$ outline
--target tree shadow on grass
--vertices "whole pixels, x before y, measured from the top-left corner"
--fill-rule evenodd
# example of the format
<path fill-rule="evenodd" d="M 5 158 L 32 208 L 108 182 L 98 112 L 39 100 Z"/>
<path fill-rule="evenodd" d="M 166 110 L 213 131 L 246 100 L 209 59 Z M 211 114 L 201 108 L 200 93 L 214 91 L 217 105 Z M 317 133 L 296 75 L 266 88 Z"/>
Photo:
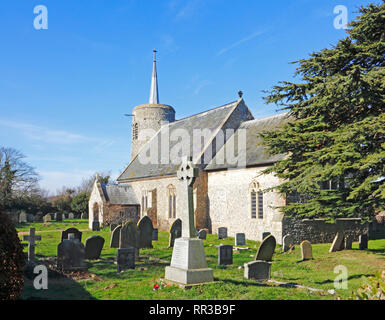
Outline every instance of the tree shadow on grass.
<path fill-rule="evenodd" d="M 354 275 L 347 278 L 348 281 L 354 279 L 358 279 L 362 277 L 370 277 L 375 275 L 373 274 L 356 274 L 358 275 Z M 315 282 L 317 284 L 323 284 L 334 283 L 334 279 L 332 280 L 328 279 L 330 280 L 327 280 Z"/>
<path fill-rule="evenodd" d="M 236 285 L 240 285 L 246 287 L 250 286 L 265 287 L 276 287 L 276 285 L 269 285 L 263 282 L 259 282 L 255 280 L 255 282 L 248 282 L 235 280 L 227 279 L 222 279 L 214 278 L 214 281 L 219 281 Z"/>

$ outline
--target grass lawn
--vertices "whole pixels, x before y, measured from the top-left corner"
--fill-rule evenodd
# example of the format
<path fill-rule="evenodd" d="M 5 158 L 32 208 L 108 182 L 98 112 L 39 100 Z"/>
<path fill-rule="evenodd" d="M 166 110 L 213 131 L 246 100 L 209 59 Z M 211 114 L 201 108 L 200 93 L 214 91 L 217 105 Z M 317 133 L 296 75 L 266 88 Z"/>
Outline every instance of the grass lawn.
<path fill-rule="evenodd" d="M 306 289 L 290 288 L 269 282 L 261 283 L 243 279 L 244 268 L 237 268 L 254 259 L 250 256 L 256 254 L 259 243 L 254 241 L 247 241 L 247 246 L 251 249 L 234 252 L 233 265 L 224 267 L 217 266 L 217 244 L 234 244 L 234 239 L 217 240 L 215 235 L 209 235 L 204 243 L 208 266 L 213 269 L 215 282 L 185 290 L 175 286 L 167 286 L 153 292 L 154 283 L 160 284 L 160 278 L 164 277 L 165 267 L 170 264 L 172 249 L 168 249 L 168 232 L 159 232 L 159 241 L 153 241 L 154 249 L 140 249 L 140 259 L 136 263 L 136 269 L 117 274 L 115 261 L 117 249 L 109 248 L 111 233 L 107 227 L 99 232 L 89 231 L 87 220 L 65 220 L 61 222 L 22 224 L 17 228 L 19 232 L 28 231 L 30 227 L 35 227 L 38 234 L 42 235 L 42 241 L 38 242 L 36 249 L 37 258 L 41 261 L 54 261 L 61 235 L 60 231 L 72 226 L 80 229 L 88 229 L 83 231 L 82 243 L 91 235 L 100 235 L 106 239 L 100 260 L 87 262 L 89 272 L 69 274 L 65 277 L 49 271 L 48 290 L 34 290 L 31 279 L 26 279 L 22 299 L 36 298 L 51 299 L 149 300 L 154 299 L 165 300 L 202 299 L 262 300 L 279 299 L 289 300 L 306 299 L 349 299 L 354 291 L 363 283 L 364 278 L 373 275 L 376 271 L 385 270 L 385 240 L 369 241 L 369 248 L 366 252 L 358 250 L 358 243 L 353 243 L 353 249 L 334 253 L 328 253 L 330 244 L 313 244 L 313 261 L 299 262 L 301 255 L 298 244 L 293 252 L 282 254 L 280 245 L 276 248 L 271 271 L 271 278 L 277 281 L 297 284 L 324 290 L 324 292 L 312 292 Z M 348 289 L 338 289 L 334 295 L 326 293 L 330 289 L 334 289 L 334 279 L 338 276 L 334 272 L 334 268 L 340 264 L 348 269 Z"/>

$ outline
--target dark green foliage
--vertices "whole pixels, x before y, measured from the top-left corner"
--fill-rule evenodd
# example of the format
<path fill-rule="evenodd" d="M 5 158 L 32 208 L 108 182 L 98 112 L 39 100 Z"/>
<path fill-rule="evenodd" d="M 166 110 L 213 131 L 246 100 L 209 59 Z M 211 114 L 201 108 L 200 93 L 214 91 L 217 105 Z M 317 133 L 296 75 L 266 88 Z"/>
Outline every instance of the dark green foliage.
<path fill-rule="evenodd" d="M 277 188 L 282 194 L 305 194 L 308 200 L 301 203 L 290 203 L 282 209 L 288 216 L 307 217 L 323 217 L 330 221 L 340 217 L 359 217 L 369 220 L 385 205 L 385 164 L 385 3 L 360 8 L 360 15 L 349 27 L 347 37 L 339 41 L 334 47 L 311 54 L 309 58 L 297 61 L 299 65 L 295 75 L 300 77 L 300 83 L 282 82 L 273 88 L 265 99 L 267 103 L 275 103 L 288 111 L 293 121 L 277 131 L 262 133 L 263 142 L 272 154 L 288 154 L 287 158 L 268 169 L 265 173 L 274 172 L 285 181 Z M 326 190 L 320 186 L 330 181 L 332 187 Z"/>
<path fill-rule="evenodd" d="M 89 196 L 90 195 L 85 192 L 81 192 L 83 193 L 80 193 L 73 198 L 71 204 L 71 209 L 76 212 L 79 213 L 81 213 L 88 212 L 88 208 Z"/>
<path fill-rule="evenodd" d="M 23 252 L 23 248 L 18 237 L 16 230 L 11 221 L 7 216 L 0 211 L 0 300 L 11 300 L 18 299 L 22 293 L 24 284 L 23 273 L 23 268 L 25 261 L 25 257 Z"/>

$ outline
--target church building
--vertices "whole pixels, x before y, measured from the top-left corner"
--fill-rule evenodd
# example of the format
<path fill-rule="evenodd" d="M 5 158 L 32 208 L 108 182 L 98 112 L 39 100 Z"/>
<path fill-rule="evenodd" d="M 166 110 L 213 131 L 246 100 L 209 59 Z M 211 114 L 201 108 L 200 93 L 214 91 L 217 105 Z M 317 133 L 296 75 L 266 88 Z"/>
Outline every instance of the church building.
<path fill-rule="evenodd" d="M 175 219 L 180 218 L 184 200 L 182 184 L 177 178 L 176 173 L 184 156 L 191 156 L 195 165 L 199 168 L 199 175 L 194 185 L 194 197 L 195 225 L 197 230 L 207 228 L 210 233 L 217 233 L 218 227 L 227 227 L 229 236 L 233 236 L 237 233 L 245 233 L 247 240 L 262 240 L 263 234 L 269 232 L 276 238 L 278 243 L 282 243 L 282 237 L 291 230 L 312 230 L 312 226 L 299 227 L 291 222 L 287 223 L 278 207 L 286 205 L 286 198 L 275 191 L 265 191 L 281 182 L 274 174 L 260 174 L 264 170 L 286 155 L 269 155 L 261 144 L 258 133 L 277 128 L 289 121 L 287 113 L 283 113 L 255 119 L 239 92 L 236 100 L 206 111 L 182 119 L 176 120 L 174 107 L 164 104 L 160 104 L 159 99 L 155 51 L 149 103 L 136 106 L 133 110 L 132 129 L 131 161 L 117 179 L 118 186 L 113 188 L 126 188 L 126 193 L 131 195 L 125 198 L 124 206 L 137 208 L 138 218 L 146 215 L 150 217 L 155 228 L 167 231 Z M 103 213 L 94 214 L 93 209 L 97 193 L 104 194 L 96 184 L 90 200 L 90 226 L 94 217 L 106 224 Z M 326 231 L 317 242 L 329 241 L 330 237 Z"/>

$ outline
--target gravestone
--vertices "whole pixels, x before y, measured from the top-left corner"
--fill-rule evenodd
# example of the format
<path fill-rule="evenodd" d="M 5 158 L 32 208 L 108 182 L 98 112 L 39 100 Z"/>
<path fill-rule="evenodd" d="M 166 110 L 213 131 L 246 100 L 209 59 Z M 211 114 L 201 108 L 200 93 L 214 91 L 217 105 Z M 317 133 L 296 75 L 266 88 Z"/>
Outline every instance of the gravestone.
<path fill-rule="evenodd" d="M 34 215 L 32 214 L 27 214 L 27 222 L 31 223 L 34 222 Z"/>
<path fill-rule="evenodd" d="M 112 232 L 118 225 L 119 224 L 110 224 L 110 231 Z"/>
<path fill-rule="evenodd" d="M 43 221 L 46 223 L 51 221 L 52 219 L 51 220 L 51 215 L 50 214 L 46 214 L 43 218 Z"/>
<path fill-rule="evenodd" d="M 88 213 L 87 212 L 83 212 L 81 215 L 81 219 L 88 219 Z"/>
<path fill-rule="evenodd" d="M 43 220 L 43 216 L 42 215 L 38 213 L 38 215 L 37 213 L 34 217 L 34 222 L 42 222 Z"/>
<path fill-rule="evenodd" d="M 292 236 L 289 234 L 288 234 L 283 237 L 283 241 L 282 252 L 286 252 L 292 248 L 294 244 L 294 240 Z"/>
<path fill-rule="evenodd" d="M 68 219 L 69 217 L 69 216 L 68 212 L 64 212 L 63 215 L 63 219 Z"/>
<path fill-rule="evenodd" d="M 268 236 L 272 233 L 268 232 L 263 232 L 262 235 L 262 241 Z"/>
<path fill-rule="evenodd" d="M 27 223 L 27 215 L 25 211 L 21 211 L 19 217 L 19 223 Z"/>
<path fill-rule="evenodd" d="M 192 161 L 192 157 L 186 157 L 182 159 L 182 163 L 176 175 L 181 182 L 182 197 L 183 201 L 182 209 L 182 237 L 175 239 L 171 262 L 171 264 L 165 268 L 165 277 L 166 281 L 175 282 L 184 285 L 213 282 L 213 270 L 207 267 L 207 263 L 202 240 L 196 237 L 196 230 L 194 224 L 194 196 L 193 185 L 199 173 L 199 169 L 195 167 Z"/>
<path fill-rule="evenodd" d="M 273 235 L 268 235 L 262 242 L 259 248 L 256 255 L 255 260 L 260 261 L 258 260 L 267 261 L 271 261 L 275 250 L 276 244 L 276 240 Z"/>
<path fill-rule="evenodd" d="M 100 225 L 99 221 L 93 221 L 92 224 L 92 231 L 100 231 Z"/>
<path fill-rule="evenodd" d="M 117 271 L 118 273 L 128 269 L 135 269 L 135 249 L 132 247 L 128 248 L 119 248 L 117 251 Z"/>
<path fill-rule="evenodd" d="M 125 223 L 120 230 L 119 247 L 120 248 L 131 248 L 129 247 L 135 248 L 135 254 L 137 258 L 139 255 L 139 233 L 138 229 L 136 225 L 133 221 L 130 220 Z"/>
<path fill-rule="evenodd" d="M 170 228 L 169 244 L 169 248 L 174 246 L 175 239 L 180 238 L 182 233 L 182 220 L 178 218 L 172 224 Z"/>
<path fill-rule="evenodd" d="M 69 213 L 68 215 L 68 219 L 74 219 L 75 218 L 74 213 Z"/>
<path fill-rule="evenodd" d="M 329 250 L 329 254 L 330 253 L 343 250 L 344 240 L 344 234 L 341 232 L 337 232 L 337 233 Z"/>
<path fill-rule="evenodd" d="M 227 238 L 227 228 L 225 227 L 221 227 L 219 228 L 218 229 L 218 240 L 225 239 Z"/>
<path fill-rule="evenodd" d="M 368 235 L 366 234 L 364 234 L 359 236 L 359 250 L 364 250 L 368 249 Z"/>
<path fill-rule="evenodd" d="M 236 233 L 235 238 L 235 246 L 244 245 L 246 245 L 246 238 L 244 233 Z"/>
<path fill-rule="evenodd" d="M 61 222 L 63 220 L 63 216 L 62 213 L 58 212 L 57 214 L 56 212 L 56 220 L 57 222 Z"/>
<path fill-rule="evenodd" d="M 270 277 L 271 263 L 264 261 L 251 261 L 253 262 L 245 263 L 244 266 L 244 278 L 249 279 L 251 279 L 259 281 L 264 281 L 269 279 Z"/>
<path fill-rule="evenodd" d="M 33 262 L 35 259 L 35 241 L 41 241 L 41 236 L 36 236 L 35 233 L 35 228 L 30 228 L 30 232 L 29 235 L 24 235 L 23 237 L 23 241 L 27 241 L 29 242 L 28 247 L 28 261 Z"/>
<path fill-rule="evenodd" d="M 308 260 L 312 260 L 313 259 L 312 252 L 312 246 L 310 242 L 306 240 L 304 241 L 302 241 L 300 245 L 302 258 L 302 261 Z"/>
<path fill-rule="evenodd" d="M 85 250 L 84 246 L 75 236 L 75 234 L 68 234 L 68 239 L 64 240 L 58 245 L 57 250 L 57 268 L 64 270 L 83 270 L 87 268 L 84 262 L 85 254 Z"/>
<path fill-rule="evenodd" d="M 218 265 L 229 265 L 233 264 L 233 246 L 231 245 L 219 245 L 218 250 Z"/>
<path fill-rule="evenodd" d="M 206 240 L 207 236 L 207 233 L 205 229 L 201 229 L 198 233 L 197 235 L 199 239 L 204 240 Z"/>
<path fill-rule="evenodd" d="M 158 229 L 153 229 L 152 237 L 152 241 L 158 241 Z"/>
<path fill-rule="evenodd" d="M 94 259 L 99 259 L 105 241 L 103 237 L 96 235 L 95 235 L 86 239 L 85 244 L 85 259 L 93 260 Z"/>
<path fill-rule="evenodd" d="M 122 226 L 118 225 L 113 231 L 111 236 L 110 247 L 111 248 L 119 248 L 120 236 L 120 231 L 122 227 Z"/>
<path fill-rule="evenodd" d="M 151 219 L 147 216 L 143 216 L 140 220 L 137 225 L 139 233 L 139 248 L 153 248 L 152 242 L 153 230 L 154 230 L 153 225 Z"/>
<path fill-rule="evenodd" d="M 345 249 L 348 250 L 352 250 L 353 236 L 349 235 L 348 234 L 345 238 Z"/>
<path fill-rule="evenodd" d="M 75 238 L 79 240 L 80 243 L 82 239 L 82 232 L 75 228 L 69 228 L 64 231 L 62 231 L 61 237 L 61 241 L 68 239 L 68 235 L 70 234 L 74 234 Z"/>

